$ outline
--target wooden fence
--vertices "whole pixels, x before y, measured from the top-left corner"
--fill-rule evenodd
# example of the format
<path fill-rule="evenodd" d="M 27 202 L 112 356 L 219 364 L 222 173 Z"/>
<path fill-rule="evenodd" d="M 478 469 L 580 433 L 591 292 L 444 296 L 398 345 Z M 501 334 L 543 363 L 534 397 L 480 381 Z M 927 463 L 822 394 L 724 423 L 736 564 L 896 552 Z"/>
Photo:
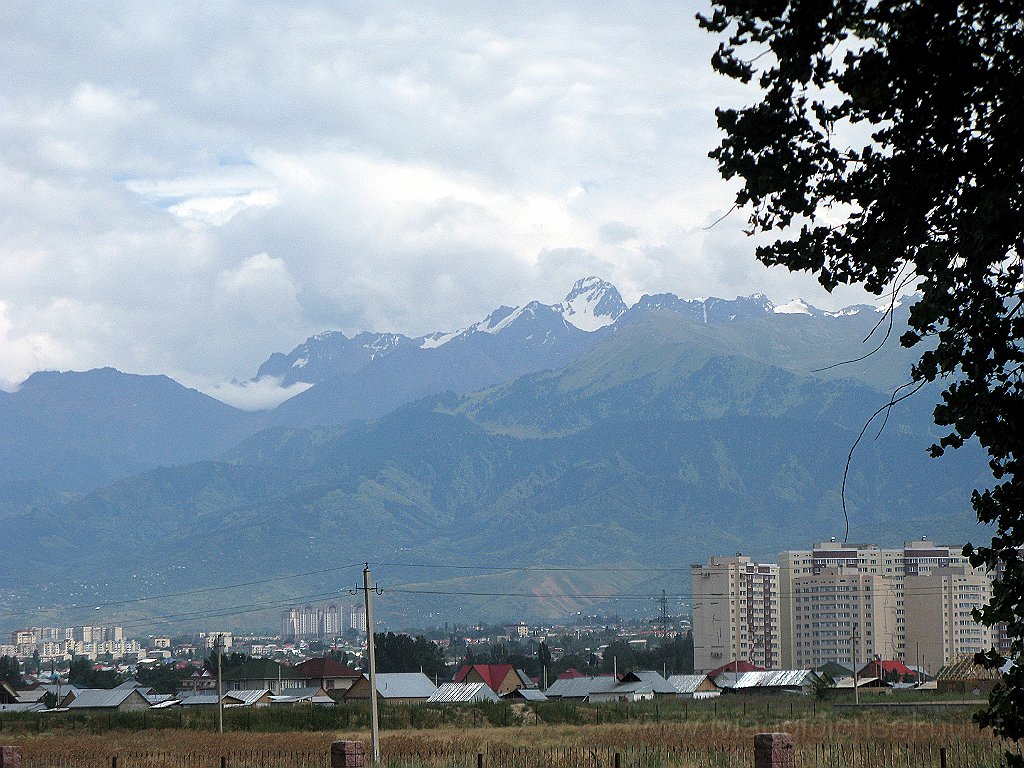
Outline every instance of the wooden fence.
<path fill-rule="evenodd" d="M 409 752 L 390 752 L 385 748 L 382 757 L 384 768 L 505 768 L 615 768 L 617 761 L 621 768 L 732 768 L 736 766 L 753 766 L 753 748 L 672 746 L 531 748 L 493 745 L 483 753 L 453 749 L 447 744 Z M 1005 764 L 1005 745 L 958 741 L 947 744 L 911 747 L 897 743 L 842 743 L 799 744 L 794 751 L 797 768 L 942 768 L 940 749 L 945 751 L 946 768 L 996 768 Z M 208 752 L 131 752 L 108 757 L 44 756 L 24 755 L 21 768 L 330 768 L 329 751 L 252 750 L 213 755 Z"/>

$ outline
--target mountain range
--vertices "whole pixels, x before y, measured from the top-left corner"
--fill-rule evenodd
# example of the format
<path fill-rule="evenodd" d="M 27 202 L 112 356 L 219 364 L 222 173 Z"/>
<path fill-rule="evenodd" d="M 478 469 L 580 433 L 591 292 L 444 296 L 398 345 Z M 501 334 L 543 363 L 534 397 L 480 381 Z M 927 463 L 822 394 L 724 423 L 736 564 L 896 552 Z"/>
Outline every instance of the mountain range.
<path fill-rule="evenodd" d="M 394 622 L 422 623 L 442 614 L 456 620 L 557 615 L 601 602 L 594 595 L 641 589 L 688 593 L 690 562 L 742 549 L 760 557 L 842 533 L 845 525 L 839 491 L 846 455 L 868 417 L 905 381 L 915 354 L 889 341 L 876 353 L 851 364 L 886 330 L 889 316 L 868 305 L 827 313 L 798 300 L 776 307 L 764 296 L 686 301 L 670 294 L 646 296 L 629 308 L 613 286 L 594 277 L 578 281 L 561 304 L 500 308 L 466 329 L 412 338 L 396 334 L 318 334 L 286 354 L 274 353 L 256 375 L 312 386 L 272 410 L 247 414 L 161 377 L 132 376 L 107 369 L 77 374 L 36 373 L 15 393 L 0 393 L 0 518 L 17 547 L 7 552 L 0 615 L 16 616 L 28 606 L 78 606 L 143 594 L 188 592 L 203 585 L 258 580 L 261 575 L 313 574 L 224 592 L 204 592 L 115 608 L 142 622 L 174 610 L 239 623 L 253 619 L 225 609 L 236 603 L 269 607 L 302 596 L 335 594 L 338 585 L 318 569 L 381 562 L 393 594 L 382 597 L 381 615 Z M 970 518 L 969 491 L 986 481 L 986 463 L 975 445 L 935 461 L 924 450 L 938 436 L 929 416 L 938 392 L 925 390 L 893 412 L 882 435 L 859 445 L 846 489 L 852 537 L 871 541 L 925 534 L 952 542 L 985 535 Z M 906 323 L 906 305 L 891 313 L 896 332 Z M 564 570 L 533 572 L 538 563 Z"/>

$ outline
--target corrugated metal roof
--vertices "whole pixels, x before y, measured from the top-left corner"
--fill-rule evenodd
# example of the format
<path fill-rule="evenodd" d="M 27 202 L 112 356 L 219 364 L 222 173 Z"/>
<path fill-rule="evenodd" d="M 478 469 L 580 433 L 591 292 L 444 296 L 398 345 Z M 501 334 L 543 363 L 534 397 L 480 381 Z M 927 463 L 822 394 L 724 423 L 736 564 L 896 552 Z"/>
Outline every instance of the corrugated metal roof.
<path fill-rule="evenodd" d="M 456 683 L 452 682 L 443 684 L 433 692 L 427 700 L 428 703 L 468 703 L 484 701 L 496 702 L 500 699 L 484 682 L 470 683 Z"/>
<path fill-rule="evenodd" d="M 196 694 L 185 696 L 181 699 L 182 706 L 192 706 L 215 705 L 218 703 L 218 697 L 216 693 L 196 693 Z"/>
<path fill-rule="evenodd" d="M 696 674 L 692 675 L 673 675 L 668 678 L 668 682 L 672 685 L 676 692 L 680 694 L 690 694 L 696 691 L 697 689 L 707 678 L 707 674 Z"/>
<path fill-rule="evenodd" d="M 384 698 L 418 698 L 427 699 L 438 688 L 424 674 L 418 673 L 380 673 L 376 675 L 377 692 Z"/>
<path fill-rule="evenodd" d="M 852 689 L 854 686 L 854 678 L 850 677 L 841 679 L 836 682 L 834 688 L 843 689 L 847 688 Z M 858 688 L 867 686 L 878 681 L 880 679 L 876 677 L 870 677 L 866 678 L 858 678 L 856 682 Z"/>
<path fill-rule="evenodd" d="M 0 704 L 0 713 L 11 713 L 36 712 L 45 710 L 45 705 L 39 702 L 33 702 L 31 703 L 22 703 Z"/>
<path fill-rule="evenodd" d="M 812 670 L 773 670 L 769 671 L 743 672 L 737 674 L 732 672 L 723 672 L 714 681 L 715 685 L 721 688 L 737 689 L 752 688 L 777 688 L 784 687 L 789 688 L 810 686 L 818 675 Z"/>
<path fill-rule="evenodd" d="M 87 689 L 80 690 L 73 701 L 68 705 L 68 709 L 101 708 L 117 708 L 133 695 L 138 695 L 145 703 L 145 698 L 138 694 L 135 688 L 125 690 Z"/>
<path fill-rule="evenodd" d="M 654 693 L 658 694 L 673 695 L 677 693 L 676 689 L 661 674 L 656 671 L 650 670 L 632 671 L 623 677 L 623 683 L 633 678 L 644 682 L 650 684 Z"/>
<path fill-rule="evenodd" d="M 233 690 L 224 694 L 225 700 L 232 699 L 237 701 L 246 706 L 250 706 L 264 696 L 271 692 L 267 689 L 243 689 L 241 690 Z"/>
<path fill-rule="evenodd" d="M 548 697 L 539 689 L 518 689 L 506 694 L 504 698 L 509 699 L 523 700 L 540 703 L 548 701 Z"/>
<path fill-rule="evenodd" d="M 584 699 L 592 693 L 608 693 L 619 684 L 617 679 L 612 676 L 585 677 L 557 680 L 545 692 L 548 698 Z"/>

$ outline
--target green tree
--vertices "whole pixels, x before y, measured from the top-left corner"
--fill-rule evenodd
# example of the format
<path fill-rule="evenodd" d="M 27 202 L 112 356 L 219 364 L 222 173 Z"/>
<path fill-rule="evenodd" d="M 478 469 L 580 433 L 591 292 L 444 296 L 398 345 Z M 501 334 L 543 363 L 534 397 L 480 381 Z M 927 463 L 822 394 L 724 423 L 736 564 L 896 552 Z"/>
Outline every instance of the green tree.
<path fill-rule="evenodd" d="M 20 687 L 23 683 L 19 660 L 14 656 L 5 656 L 0 656 L 0 679 L 15 688 Z"/>
<path fill-rule="evenodd" d="M 447 679 L 448 669 L 445 663 L 444 653 L 440 646 L 421 636 L 414 638 L 405 634 L 390 633 L 374 635 L 376 667 L 378 672 L 414 672 L 421 671 L 430 678 Z"/>
<path fill-rule="evenodd" d="M 1020 467 L 1024 456 L 1024 326 L 1022 289 L 1024 238 L 1024 34 L 1020 0 L 831 0 L 715 0 L 708 16 L 697 16 L 702 26 L 723 38 L 711 63 L 721 74 L 758 87 L 758 102 L 743 109 L 718 109 L 718 123 L 727 136 L 712 153 L 724 177 L 740 181 L 735 204 L 749 213 L 749 232 L 777 232 L 777 240 L 756 249 L 761 262 L 814 273 L 826 289 L 857 282 L 878 296 L 913 284 L 920 294 L 900 342 L 907 347 L 926 342 L 907 384 L 893 395 L 893 402 L 938 379 L 945 387 L 933 417 L 945 433 L 930 449 L 936 457 L 974 437 L 987 452 L 994 481 L 971 496 L 978 519 L 997 528 L 988 546 L 964 548 L 974 565 L 1003 570 L 990 603 L 978 615 L 987 625 L 1006 622 L 1013 659 L 1024 656 L 1024 496 Z M 1024 666 L 1016 665 L 999 681 L 978 721 L 1013 741 L 1024 737 Z M 1004 660 L 993 650 L 977 659 L 991 668 Z M 1020 757 L 1007 755 L 1012 765 L 1024 764 Z"/>
<path fill-rule="evenodd" d="M 157 664 L 147 668 L 140 666 L 136 673 L 135 678 L 140 684 L 151 687 L 158 693 L 167 694 L 175 693 L 181 680 L 190 677 L 195 668 L 187 667 L 183 669 L 177 669 L 171 666 L 163 664 Z"/>
<path fill-rule="evenodd" d="M 94 670 L 92 662 L 87 657 L 82 656 L 74 658 L 69 668 L 68 679 L 70 684 L 84 688 L 112 689 L 122 682 L 116 671 L 112 670 Z"/>
<path fill-rule="evenodd" d="M 246 654 L 238 652 L 231 652 L 229 653 L 223 653 L 221 659 L 221 668 L 222 674 L 247 662 L 249 658 Z M 213 650 L 204 661 L 204 669 L 212 675 L 216 675 L 217 671 L 217 652 Z"/>
<path fill-rule="evenodd" d="M 541 641 L 538 646 L 536 651 L 537 663 L 541 670 L 547 669 L 550 676 L 552 665 L 552 655 L 545 641 Z"/>

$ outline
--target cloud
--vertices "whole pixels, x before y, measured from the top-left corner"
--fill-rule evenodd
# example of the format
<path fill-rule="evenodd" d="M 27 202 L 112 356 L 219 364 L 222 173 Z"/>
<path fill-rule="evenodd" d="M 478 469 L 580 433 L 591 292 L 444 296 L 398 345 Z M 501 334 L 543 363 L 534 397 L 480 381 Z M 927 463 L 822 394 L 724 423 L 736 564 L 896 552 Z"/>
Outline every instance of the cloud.
<path fill-rule="evenodd" d="M 281 387 L 281 377 L 263 376 L 258 379 L 243 381 L 234 380 L 196 386 L 200 391 L 238 409 L 249 411 L 267 410 L 306 390 L 313 385 L 302 382 L 296 382 L 285 387 Z"/>
<path fill-rule="evenodd" d="M 704 229 L 731 205 L 732 189 L 720 180 L 707 152 L 718 142 L 713 107 L 749 98 L 709 69 L 715 40 L 695 27 L 692 5 L 664 2 L 619 7 L 575 1 L 513 6 L 501 3 L 356 5 L 229 0 L 224 3 L 94 2 L 67 9 L 14 0 L 4 6 L 0 54 L 5 80 L 0 109 L 0 379 L 18 381 L 37 369 L 113 366 L 139 373 L 163 372 L 185 380 L 246 378 L 274 350 L 286 350 L 319 330 L 395 330 L 415 335 L 467 325 L 501 304 L 560 300 L 575 278 L 598 271 L 617 284 L 629 300 L 644 292 L 673 291 L 685 296 L 763 291 L 783 299 L 801 294 L 823 308 L 839 304 L 807 278 L 759 266 L 739 214 Z"/>

